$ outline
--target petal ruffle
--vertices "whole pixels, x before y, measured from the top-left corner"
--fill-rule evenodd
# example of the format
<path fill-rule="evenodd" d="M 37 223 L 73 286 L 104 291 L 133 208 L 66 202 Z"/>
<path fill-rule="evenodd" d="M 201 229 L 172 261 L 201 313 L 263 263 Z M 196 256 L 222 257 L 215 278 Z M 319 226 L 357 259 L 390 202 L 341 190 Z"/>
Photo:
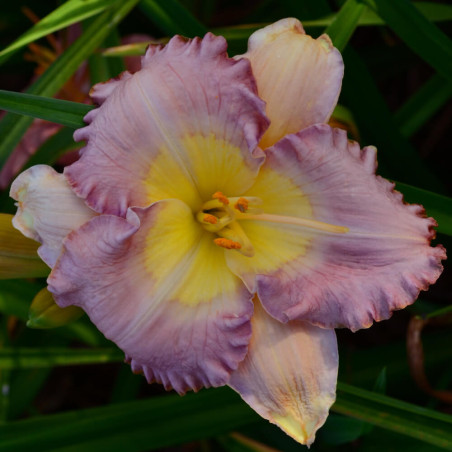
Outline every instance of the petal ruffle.
<path fill-rule="evenodd" d="M 256 299 L 252 325 L 253 332 L 247 356 L 236 371 L 232 373 L 229 385 L 237 391 L 249 405 L 263 417 L 276 424 L 299 443 L 310 445 L 314 440 L 316 431 L 325 422 L 330 406 L 334 403 L 338 368 L 338 355 L 335 331 L 322 329 L 306 323 L 294 321 L 282 324 L 267 314 Z"/>
<path fill-rule="evenodd" d="M 271 123 L 259 144 L 263 149 L 272 145 L 289 133 L 294 133 L 313 124 L 327 122 L 336 104 L 340 91 L 344 68 L 340 52 L 334 48 L 328 36 L 323 34 L 316 40 L 306 35 L 300 22 L 296 19 L 288 17 L 253 33 L 249 40 L 247 53 L 241 56 L 250 60 L 254 75 L 257 83 L 259 96 L 267 103 L 266 111 Z"/>
<path fill-rule="evenodd" d="M 228 261 L 237 260 L 230 268 L 249 282 L 254 274 L 259 296 L 266 310 L 277 319 L 284 322 L 294 319 L 302 320 L 328 328 L 345 326 L 353 330 L 370 326 L 374 320 L 382 320 L 390 317 L 392 311 L 405 307 L 416 299 L 420 290 L 424 290 L 438 278 L 442 270 L 441 262 L 446 256 L 442 246 L 430 247 L 430 241 L 434 235 L 435 220 L 423 216 L 424 211 L 421 206 L 404 204 L 400 193 L 393 191 L 393 184 L 374 174 L 376 167 L 375 148 L 360 149 L 358 144 L 347 140 L 346 132 L 326 125 L 315 125 L 297 134 L 288 136 L 266 151 L 267 159 L 262 171 L 263 176 L 269 170 L 295 184 L 308 202 L 309 209 L 301 203 L 299 209 L 294 202 L 297 198 L 288 190 L 288 197 L 284 198 L 284 191 L 276 188 L 276 194 L 281 197 L 280 205 L 285 207 L 279 214 L 298 216 L 348 228 L 346 233 L 324 232 L 292 225 L 292 234 L 285 225 L 263 222 L 255 228 L 268 228 L 267 241 L 272 241 L 271 229 L 275 234 L 275 242 L 267 247 L 275 252 L 282 229 L 287 231 L 289 241 L 296 242 L 297 235 L 300 239 L 297 257 L 291 259 L 283 247 L 279 256 L 281 267 L 273 270 L 264 266 L 265 261 L 257 254 L 246 263 L 242 256 L 228 255 Z M 252 243 L 261 239 L 259 230 L 257 236 L 248 235 Z M 270 203 L 273 207 L 272 213 L 278 213 L 276 203 Z M 255 184 L 263 186 L 259 178 Z M 264 190 L 264 203 L 267 195 Z"/>
<path fill-rule="evenodd" d="M 23 172 L 16 178 L 11 187 L 10 196 L 17 201 L 18 210 L 13 219 L 13 225 L 27 237 L 34 239 L 42 244 L 37 253 L 48 266 L 53 267 L 61 251 L 63 239 L 72 231 L 91 219 L 96 213 L 87 207 L 83 201 L 74 194 L 63 175 L 58 173 L 51 167 L 44 165 L 37 165 Z"/>
<path fill-rule="evenodd" d="M 143 69 L 132 75 L 126 74 L 121 78 L 96 87 L 92 94 L 101 106 L 88 114 L 85 119 L 90 125 L 75 132 L 75 140 L 85 139 L 89 142 L 82 152 L 81 159 L 66 169 L 65 173 L 74 189 L 96 211 L 124 216 L 129 206 L 146 206 L 161 199 L 178 198 L 196 210 L 218 190 L 235 197 L 251 186 L 262 160 L 251 155 L 268 124 L 264 111 L 264 102 L 257 97 L 255 83 L 248 60 L 236 61 L 226 56 L 226 40 L 208 33 L 202 40 L 197 38 L 189 41 L 177 36 L 164 47 L 151 47 L 143 59 Z"/>
<path fill-rule="evenodd" d="M 250 321 L 253 309 L 251 296 L 239 279 L 230 272 L 225 263 L 223 250 L 213 243 L 211 234 L 206 232 L 196 221 L 187 205 L 177 200 L 169 200 L 156 203 L 145 209 L 137 208 L 129 209 L 126 219 L 107 215 L 97 217 L 65 239 L 64 250 L 49 278 L 49 289 L 61 307 L 76 305 L 82 307 L 105 336 L 115 342 L 126 354 L 134 371 L 144 373 L 148 381 L 156 381 L 181 393 L 204 386 L 218 386 L 226 383 L 231 372 L 245 356 L 251 332 Z"/>

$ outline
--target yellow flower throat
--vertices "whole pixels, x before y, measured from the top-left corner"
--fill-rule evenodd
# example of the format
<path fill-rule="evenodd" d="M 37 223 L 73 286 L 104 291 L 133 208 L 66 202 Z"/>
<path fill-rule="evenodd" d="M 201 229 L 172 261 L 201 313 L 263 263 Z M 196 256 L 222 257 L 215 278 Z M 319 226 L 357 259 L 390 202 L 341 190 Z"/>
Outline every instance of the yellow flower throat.
<path fill-rule="evenodd" d="M 196 218 L 207 231 L 215 233 L 218 237 L 213 240 L 215 244 L 226 249 L 236 250 L 245 256 L 250 257 L 254 256 L 254 249 L 252 244 L 240 225 L 238 220 L 254 220 L 296 225 L 306 228 L 329 233 L 337 233 L 342 234 L 348 231 L 348 227 L 333 225 L 313 220 L 287 216 L 265 214 L 258 206 L 262 204 L 262 200 L 257 197 L 227 197 L 221 192 L 216 192 L 212 195 L 212 199 L 204 203 L 200 211 L 196 214 Z"/>

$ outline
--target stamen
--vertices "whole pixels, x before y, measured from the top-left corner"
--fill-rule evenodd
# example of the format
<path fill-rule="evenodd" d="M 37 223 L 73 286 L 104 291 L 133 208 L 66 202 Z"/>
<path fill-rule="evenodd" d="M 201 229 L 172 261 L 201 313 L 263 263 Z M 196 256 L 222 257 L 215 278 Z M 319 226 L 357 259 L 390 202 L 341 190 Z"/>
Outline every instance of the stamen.
<path fill-rule="evenodd" d="M 241 244 L 235 241 L 221 237 L 220 238 L 216 238 L 214 239 L 214 243 L 218 246 L 222 247 L 226 249 L 239 249 L 243 246 Z"/>
<path fill-rule="evenodd" d="M 213 215 L 209 214 L 204 214 L 203 221 L 207 223 L 213 224 L 217 224 L 218 222 L 218 218 Z"/>
<path fill-rule="evenodd" d="M 229 204 L 229 200 L 222 192 L 218 191 L 219 192 L 215 192 L 212 196 L 213 199 L 215 199 L 219 200 L 222 204 L 227 205 Z"/>
<path fill-rule="evenodd" d="M 242 197 L 240 197 L 234 205 L 235 208 L 241 212 L 244 213 L 248 210 L 249 205 L 248 200 Z"/>

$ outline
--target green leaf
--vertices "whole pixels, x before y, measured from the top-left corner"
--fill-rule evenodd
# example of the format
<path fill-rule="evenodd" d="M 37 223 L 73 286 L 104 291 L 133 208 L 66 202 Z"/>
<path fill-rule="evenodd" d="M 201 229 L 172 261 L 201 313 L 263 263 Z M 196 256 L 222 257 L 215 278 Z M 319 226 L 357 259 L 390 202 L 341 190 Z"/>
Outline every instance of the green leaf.
<path fill-rule="evenodd" d="M 31 451 L 35 452 L 53 450 L 63 451 L 96 450 L 103 450 L 123 452 L 130 451 L 153 450 L 202 438 L 206 438 L 225 433 L 244 425 L 259 421 L 259 416 L 255 413 L 230 390 L 224 388 L 215 390 L 204 390 L 197 394 L 188 394 L 182 398 L 176 395 L 171 395 L 133 402 L 115 404 L 110 406 L 41 417 L 0 425 L 0 451 Z"/>
<path fill-rule="evenodd" d="M 112 6 L 117 0 L 68 0 L 49 14 L 32 27 L 18 39 L 0 52 L 0 64 L 7 60 L 13 53 L 28 44 L 51 33 L 95 15 Z"/>
<path fill-rule="evenodd" d="M 374 10 L 397 35 L 416 53 L 428 63 L 445 78 L 452 80 L 452 40 L 447 37 L 440 29 L 433 24 L 408 0 L 360 0 Z"/>
<path fill-rule="evenodd" d="M 43 284 L 28 281 L 6 280 L 1 282 L 0 291 L 0 313 L 17 317 L 25 322 L 28 320 L 28 315 L 30 304 L 33 299 L 38 292 L 43 289 Z M 64 326 L 53 331 L 54 334 L 65 337 L 78 340 L 88 345 L 104 347 L 106 344 L 110 344 L 86 317 L 75 322 Z"/>
<path fill-rule="evenodd" d="M 328 417 L 323 427 L 319 430 L 318 435 L 319 440 L 326 443 L 326 444 L 336 446 L 336 445 L 345 444 L 360 438 L 363 434 L 363 425 L 369 425 L 359 420 L 349 417 L 332 413 Z"/>
<path fill-rule="evenodd" d="M 121 403 L 99 408 L 39 417 L 0 425 L 0 451 L 66 451 L 90 450 L 129 451 L 152 450 L 219 435 L 259 421 L 259 417 L 235 394 L 226 388 L 212 390 L 204 390 L 197 394 L 189 394 L 182 398 L 172 395 L 133 402 Z M 452 448 L 452 416 L 440 413 L 391 398 L 383 395 L 339 383 L 337 401 L 333 406 L 333 411 L 351 416 L 393 431 L 398 432 L 431 444 L 446 448 Z"/>
<path fill-rule="evenodd" d="M 452 20 L 452 6 L 445 4 L 426 2 L 421 1 L 419 2 L 412 2 L 412 5 L 431 22 L 443 22 Z M 366 26 L 385 25 L 385 22 L 380 16 L 370 9 L 368 7 L 362 15 L 359 22 L 359 25 Z"/>
<path fill-rule="evenodd" d="M 57 93 L 79 66 L 102 42 L 111 31 L 128 13 L 139 0 L 125 0 L 119 2 L 96 18 L 77 40 L 57 59 L 27 91 L 30 94 L 50 97 Z M 2 166 L 8 155 L 16 146 L 31 123 L 31 118 L 18 116 L 14 114 L 7 114 L 0 123 L 0 135 L 2 139 L 0 143 L 0 166 Z"/>
<path fill-rule="evenodd" d="M 448 235 L 452 235 L 452 198 L 441 195 L 425 190 L 402 183 L 398 182 L 396 184 L 397 190 L 404 194 L 405 201 L 412 203 L 418 203 L 423 205 L 426 210 L 427 215 L 435 218 L 438 224 L 437 231 Z"/>
<path fill-rule="evenodd" d="M 450 305 L 445 307 L 434 311 L 426 315 L 426 318 L 430 319 L 431 318 L 442 316 L 447 314 L 452 313 L 452 305 Z"/>
<path fill-rule="evenodd" d="M 83 116 L 95 107 L 84 104 L 22 93 L 0 90 L 0 108 L 11 112 L 43 119 L 75 129 L 86 125 L 83 121 Z"/>
<path fill-rule="evenodd" d="M 347 0 L 325 31 L 325 32 L 331 39 L 334 45 L 339 51 L 343 51 L 350 38 L 358 25 L 360 17 L 366 7 L 358 1 L 360 0 Z"/>
<path fill-rule="evenodd" d="M 233 26 L 212 28 L 211 31 L 216 35 L 220 35 L 225 37 L 229 43 L 246 42 L 251 34 L 255 31 L 270 24 L 265 23 L 237 25 Z M 413 5 L 429 20 L 435 22 L 449 21 L 452 20 L 452 6 L 426 2 L 414 2 Z M 152 43 L 157 44 L 167 42 L 168 38 L 162 38 L 164 39 L 109 48 L 102 53 L 105 57 L 127 56 L 142 55 L 148 45 Z M 358 20 L 357 26 L 381 26 L 386 24 L 375 12 L 368 8 L 363 8 Z M 307 20 L 303 20 L 303 27 L 308 30 L 329 27 L 336 19 L 338 14 L 330 14 L 319 19 Z M 182 33 L 179 29 L 177 24 L 171 22 L 167 29 L 171 30 L 178 30 L 180 31 L 169 31 L 167 34 Z M 204 28 L 203 32 L 199 31 L 199 36 L 206 32 Z M 152 14 L 152 10 L 148 10 L 149 14 Z M 359 10 L 354 10 L 355 15 Z M 191 35 L 195 36 L 194 30 Z M 336 31 L 340 34 L 340 29 Z M 191 33 L 184 33 L 188 35 Z"/>
<path fill-rule="evenodd" d="M 429 119 L 452 97 L 452 81 L 445 78 L 437 74 L 431 77 L 429 81 L 418 90 L 394 115 L 394 119 L 399 126 L 401 132 L 404 136 L 409 137 L 413 134 Z"/>
<path fill-rule="evenodd" d="M 37 164 L 45 164 L 52 165 L 64 154 L 69 151 L 79 149 L 83 146 L 83 142 L 75 143 L 73 137 L 74 129 L 64 127 L 51 137 L 44 142 L 38 149 L 35 154 L 32 155 L 26 164 L 23 169 L 28 168 Z"/>
<path fill-rule="evenodd" d="M 362 145 L 372 144 L 378 148 L 378 162 L 383 174 L 387 177 L 399 180 L 405 183 L 419 185 L 434 191 L 442 191 L 444 188 L 435 175 L 431 172 L 411 145 L 401 134 L 392 117 L 391 113 L 366 66 L 352 47 L 348 46 L 343 53 L 346 70 L 343 82 L 343 87 L 340 101 L 352 111 L 357 122 L 362 139 Z"/>
<path fill-rule="evenodd" d="M 337 402 L 332 406 L 333 411 L 363 420 L 392 431 L 397 432 L 446 449 L 452 449 L 452 416 L 434 411 L 379 394 L 341 383 L 339 382 Z"/>
<path fill-rule="evenodd" d="M 38 347 L 34 348 L 16 347 L 4 347 L 0 349 L 0 369 L 20 369 L 75 365 L 82 365 L 115 362 L 120 362 L 124 360 L 124 353 L 116 349 L 81 349 Z"/>
<path fill-rule="evenodd" d="M 189 37 L 202 36 L 207 32 L 207 28 L 203 25 L 185 8 L 176 0 L 167 0 L 163 1 L 155 0 L 142 0 L 139 5 L 140 8 L 154 24 L 161 30 L 168 35 L 179 34 Z"/>

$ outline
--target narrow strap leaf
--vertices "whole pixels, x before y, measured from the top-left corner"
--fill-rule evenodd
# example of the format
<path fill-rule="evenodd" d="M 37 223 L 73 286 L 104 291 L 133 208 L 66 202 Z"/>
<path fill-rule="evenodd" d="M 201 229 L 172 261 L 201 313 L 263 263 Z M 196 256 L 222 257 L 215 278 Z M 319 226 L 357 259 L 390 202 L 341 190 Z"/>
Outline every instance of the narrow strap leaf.
<path fill-rule="evenodd" d="M 400 38 L 416 53 L 428 63 L 445 78 L 452 80 L 452 40 L 426 18 L 410 1 L 404 0 L 359 0 L 373 9 Z"/>
<path fill-rule="evenodd" d="M 358 25 L 361 16 L 366 6 L 362 4 L 357 0 L 347 0 L 325 31 L 325 32 L 331 39 L 335 47 L 342 52 Z"/>
<path fill-rule="evenodd" d="M 107 8 L 111 7 L 117 0 L 68 0 L 49 14 L 32 27 L 15 41 L 6 48 L 0 52 L 0 64 L 4 63 L 13 53 L 30 43 L 49 34 L 100 13 Z"/>
<path fill-rule="evenodd" d="M 22 93 L 0 90 L 0 108 L 11 112 L 43 119 L 75 129 L 84 126 L 83 117 L 94 107 L 85 104 Z"/>

